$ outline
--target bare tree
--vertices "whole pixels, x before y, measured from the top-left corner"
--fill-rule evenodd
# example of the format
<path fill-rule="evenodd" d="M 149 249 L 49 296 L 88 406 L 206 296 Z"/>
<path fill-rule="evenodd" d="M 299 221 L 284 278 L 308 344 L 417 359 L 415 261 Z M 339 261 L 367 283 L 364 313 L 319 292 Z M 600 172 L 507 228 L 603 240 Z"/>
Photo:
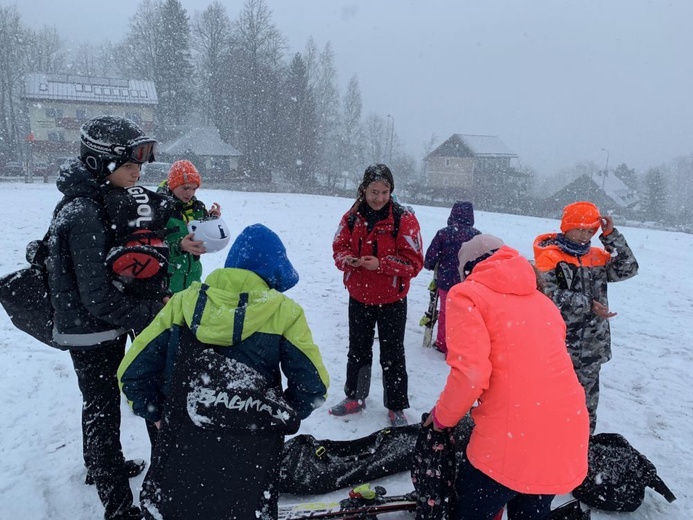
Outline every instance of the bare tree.
<path fill-rule="evenodd" d="M 339 165 L 339 173 L 349 176 L 353 181 L 357 181 L 363 166 L 363 137 L 361 120 L 362 116 L 362 104 L 361 93 L 357 77 L 353 76 L 349 81 L 342 105 L 341 131 L 339 137 L 339 151 L 338 155 Z"/>
<path fill-rule="evenodd" d="M 229 119 L 231 107 L 224 95 L 225 87 L 225 64 L 231 52 L 231 22 L 221 2 L 215 1 L 192 21 L 192 48 L 196 55 L 199 85 L 198 106 L 205 122 L 211 122 L 220 129 Z"/>
<path fill-rule="evenodd" d="M 232 57 L 227 63 L 228 79 L 227 83 L 230 108 L 234 118 L 231 130 L 239 135 L 239 143 L 244 155 L 245 167 L 248 174 L 259 180 L 269 180 L 271 176 L 271 168 L 277 161 L 278 122 L 274 116 L 279 98 L 279 88 L 283 67 L 281 60 L 285 44 L 284 39 L 271 20 L 271 13 L 263 0 L 246 0 L 238 18 L 233 22 Z"/>
<path fill-rule="evenodd" d="M 43 28 L 36 32 L 29 30 L 27 44 L 28 42 L 29 51 L 27 59 L 28 65 L 28 69 L 34 72 L 49 73 L 59 73 L 65 71 L 66 61 L 66 57 L 65 44 L 55 27 L 44 26 Z"/>
<path fill-rule="evenodd" d="M 160 43 L 159 34 L 161 30 L 161 9 L 163 4 L 161 0 L 141 0 L 135 13 L 131 18 L 129 30 L 123 42 L 116 46 L 114 53 L 114 63 L 121 77 L 151 80 L 156 80 L 158 49 Z"/>
<path fill-rule="evenodd" d="M 335 165 L 334 158 L 338 153 L 338 131 L 340 115 L 340 105 L 339 92 L 337 86 L 337 73 L 334 61 L 334 53 L 329 41 L 317 58 L 313 74 L 310 78 L 312 89 L 315 95 L 317 110 L 317 131 L 320 138 L 320 151 L 319 168 L 325 179 L 328 186 L 334 187 L 339 179 L 339 166 Z"/>
<path fill-rule="evenodd" d="M 376 114 L 369 114 L 366 120 L 364 132 L 365 134 L 365 159 L 367 163 L 385 162 L 388 148 L 389 138 L 388 126 L 384 118 Z"/>

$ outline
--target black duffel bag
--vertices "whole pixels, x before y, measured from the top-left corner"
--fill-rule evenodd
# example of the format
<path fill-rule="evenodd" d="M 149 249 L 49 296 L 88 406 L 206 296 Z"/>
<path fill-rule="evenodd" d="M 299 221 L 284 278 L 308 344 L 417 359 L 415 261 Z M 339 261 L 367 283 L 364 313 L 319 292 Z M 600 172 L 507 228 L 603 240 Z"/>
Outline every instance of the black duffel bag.
<path fill-rule="evenodd" d="M 288 440 L 285 444 L 280 471 L 280 492 L 302 495 L 322 494 L 357 485 L 411 469 L 414 451 L 421 425 L 413 424 L 405 426 L 385 428 L 362 438 L 347 441 L 317 440 L 311 435 L 298 435 Z"/>
<path fill-rule="evenodd" d="M 587 476 L 581 485 L 572 492 L 573 496 L 588 506 L 607 511 L 633 512 L 643 503 L 646 487 L 650 487 L 662 495 L 669 502 L 673 502 L 676 498 L 659 476 L 653 463 L 637 450 L 620 434 L 612 433 L 600 433 L 591 437 L 589 447 L 589 467 Z"/>
<path fill-rule="evenodd" d="M 29 266 L 4 276 L 0 278 L 0 303 L 4 308 L 15 327 L 49 346 L 59 348 L 53 341 L 53 309 L 50 298 L 45 261 L 48 255 L 48 249 L 47 244 L 48 234 L 43 239 L 30 242 L 27 247 L 26 256 Z"/>

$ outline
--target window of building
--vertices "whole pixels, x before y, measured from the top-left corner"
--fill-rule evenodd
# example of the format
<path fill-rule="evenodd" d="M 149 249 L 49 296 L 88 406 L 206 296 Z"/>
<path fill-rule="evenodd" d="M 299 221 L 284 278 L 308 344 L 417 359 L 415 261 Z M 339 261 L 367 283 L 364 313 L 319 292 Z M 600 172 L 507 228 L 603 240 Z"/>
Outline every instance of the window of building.
<path fill-rule="evenodd" d="M 140 97 L 144 98 L 148 98 L 147 91 L 143 90 L 140 90 Z"/>
<path fill-rule="evenodd" d="M 84 85 L 84 91 L 87 92 L 92 92 L 92 86 L 90 85 Z"/>
<path fill-rule="evenodd" d="M 126 89 L 120 89 L 120 95 L 124 97 L 127 97 L 128 95 L 128 90 Z"/>
<path fill-rule="evenodd" d="M 103 94 L 102 87 L 94 87 L 94 94 L 97 95 L 101 95 Z"/>
<path fill-rule="evenodd" d="M 138 91 L 136 90 L 131 90 L 130 93 L 132 97 L 138 97 L 139 95 Z"/>
<path fill-rule="evenodd" d="M 448 166 L 450 166 L 450 160 L 451 159 L 447 158 L 445 160 L 445 164 L 446 168 Z"/>
<path fill-rule="evenodd" d="M 39 86 L 39 90 L 42 91 L 47 91 L 48 89 L 48 85 L 45 83 L 41 83 Z"/>
<path fill-rule="evenodd" d="M 75 87 L 76 92 L 82 92 L 83 90 L 83 85 L 81 84 L 76 84 Z"/>
<path fill-rule="evenodd" d="M 54 108 L 47 108 L 46 107 L 45 112 L 46 117 L 52 118 L 56 117 L 56 113 Z"/>

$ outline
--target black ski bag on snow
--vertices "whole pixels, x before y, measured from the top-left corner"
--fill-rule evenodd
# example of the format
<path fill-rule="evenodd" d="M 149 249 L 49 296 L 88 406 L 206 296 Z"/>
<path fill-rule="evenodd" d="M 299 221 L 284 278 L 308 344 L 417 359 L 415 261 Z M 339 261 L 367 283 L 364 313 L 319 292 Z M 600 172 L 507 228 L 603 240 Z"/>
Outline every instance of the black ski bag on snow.
<path fill-rule="evenodd" d="M 280 471 L 280 492 L 302 495 L 322 494 L 357 485 L 410 469 L 415 445 L 420 429 L 420 423 L 406 426 L 385 428 L 362 438 L 347 441 L 317 440 L 312 435 L 302 434 L 289 439 L 285 444 Z"/>
<path fill-rule="evenodd" d="M 669 502 L 673 502 L 676 498 L 659 476 L 653 463 L 637 450 L 621 435 L 614 433 L 601 433 L 590 437 L 588 473 L 583 483 L 572 492 L 573 496 L 588 506 L 607 511 L 633 512 L 641 505 L 644 499 L 646 487 L 650 487 L 662 495 Z"/>

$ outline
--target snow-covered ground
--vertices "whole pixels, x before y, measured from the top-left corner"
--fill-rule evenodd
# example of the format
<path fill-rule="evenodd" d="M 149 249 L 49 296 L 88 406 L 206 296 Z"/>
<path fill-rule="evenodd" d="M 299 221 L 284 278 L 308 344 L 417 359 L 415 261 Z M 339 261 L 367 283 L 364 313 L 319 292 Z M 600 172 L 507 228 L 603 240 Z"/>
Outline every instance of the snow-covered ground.
<path fill-rule="evenodd" d="M 689 518 L 693 512 L 693 397 L 690 384 L 693 371 L 693 235 L 631 228 L 621 228 L 641 265 L 638 277 L 609 286 L 611 308 L 619 314 L 612 321 L 614 359 L 603 367 L 598 431 L 621 433 L 656 464 L 661 476 L 679 499 L 671 504 L 649 489 L 644 503 L 629 519 Z M 13 328 L 4 310 L 0 315 L 0 519 L 101 519 L 102 509 L 94 488 L 85 486 L 81 452 L 80 419 L 80 396 L 68 353 L 48 348 Z M 387 425 L 386 412 L 382 406 L 381 376 L 376 354 L 372 388 L 367 410 L 346 420 L 329 416 L 327 408 L 342 399 L 347 346 L 347 295 L 331 257 L 331 243 L 339 218 L 353 201 L 321 196 L 249 193 L 202 189 L 197 193 L 205 203 L 220 202 L 225 220 L 235 235 L 247 225 L 260 221 L 280 234 L 302 279 L 288 294 L 303 306 L 332 379 L 327 404 L 304 422 L 299 433 L 313 434 L 318 439 L 345 440 L 364 436 Z M 5 202 L 0 209 L 0 219 L 5 223 L 0 275 L 25 266 L 24 251 L 27 241 L 43 237 L 59 194 L 53 184 L 2 184 Z M 422 328 L 417 324 L 427 305 L 430 273 L 424 270 L 412 283 L 406 341 L 411 407 L 407 415 L 414 421 L 433 406 L 447 376 L 447 367 L 438 351 L 421 348 Z M 477 228 L 500 237 L 531 259 L 533 238 L 541 232 L 557 231 L 558 221 L 528 217 L 476 212 Z M 148 458 L 149 443 L 143 422 L 123 405 L 122 439 L 127 457 Z M 445 225 L 449 209 L 415 206 L 426 247 L 437 229 Z M 407 472 L 380 480 L 390 494 L 409 491 L 412 487 Z M 223 265 L 224 252 L 203 256 L 205 273 Z M 594 520 L 627 517 L 594 511 Z M 344 490 L 314 499 L 344 498 Z M 285 496 L 281 502 L 301 502 L 305 497 Z M 136 496 L 142 477 L 130 480 Z M 387 516 L 393 520 L 412 518 L 408 513 Z M 556 506 L 568 497 L 557 497 Z"/>

